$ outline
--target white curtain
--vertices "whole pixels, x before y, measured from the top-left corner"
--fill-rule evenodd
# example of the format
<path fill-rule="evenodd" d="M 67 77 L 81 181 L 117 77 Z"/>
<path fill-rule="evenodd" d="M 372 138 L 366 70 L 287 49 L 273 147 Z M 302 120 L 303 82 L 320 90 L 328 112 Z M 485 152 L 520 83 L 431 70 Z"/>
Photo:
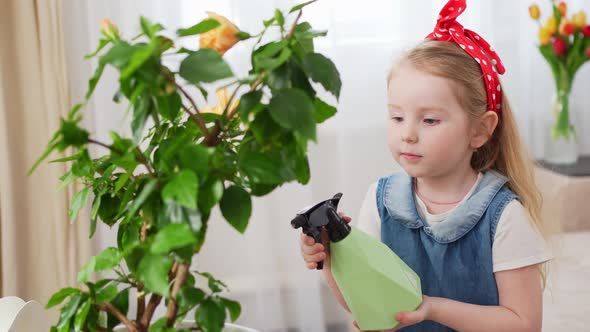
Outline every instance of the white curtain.
<path fill-rule="evenodd" d="M 351 320 L 332 298 L 317 271 L 307 271 L 300 257 L 298 245 L 299 233 L 288 225 L 295 212 L 311 203 L 329 198 L 337 192 L 345 193 L 339 208 L 354 218 L 370 183 L 398 168 L 389 154 L 385 141 L 386 111 L 386 76 L 392 61 L 399 53 L 415 44 L 432 30 L 444 0 L 416 1 L 365 0 L 361 2 L 322 0 L 308 7 L 304 12 L 303 19 L 310 22 L 316 30 L 329 29 L 328 36 L 317 41 L 315 49 L 331 58 L 340 70 L 343 86 L 336 116 L 320 126 L 317 145 L 310 146 L 311 182 L 306 186 L 295 184 L 285 185 L 268 196 L 255 200 L 250 224 L 245 234 L 240 235 L 228 226 L 218 213 L 212 215 L 209 232 L 204 248 L 192 266 L 198 269 L 211 272 L 229 285 L 232 297 L 242 302 L 243 310 L 239 323 L 264 331 L 348 331 Z M 461 23 L 485 37 L 499 53 L 507 68 L 507 73 L 501 78 L 514 108 L 523 138 L 537 158 L 542 158 L 546 121 L 550 115 L 550 104 L 554 89 L 550 70 L 537 49 L 537 24 L 528 17 L 528 1 L 469 1 L 467 12 L 459 18 Z M 262 20 L 272 17 L 275 8 L 288 9 L 297 2 L 292 1 L 238 0 L 197 1 L 111 0 L 81 2 L 70 0 L 66 10 L 70 29 L 68 41 L 71 79 L 81 97 L 91 70 L 95 65 L 79 62 L 83 54 L 88 53 L 95 47 L 99 36 L 99 18 L 108 17 L 119 26 L 123 34 L 128 37 L 137 34 L 139 14 L 165 25 L 171 34 L 179 27 L 187 27 L 204 18 L 207 10 L 215 11 L 231 19 L 244 31 L 257 34 L 262 28 Z M 87 114 L 93 119 L 97 139 L 108 142 L 108 129 L 127 130 L 127 121 L 120 120 L 125 106 L 113 104 L 111 98 L 115 91 L 114 72 L 107 72 L 107 79 L 97 88 L 92 106 Z M 590 113 L 581 111 L 590 106 L 590 65 L 586 65 L 578 74 L 573 90 L 573 114 L 581 152 L 590 154 L 590 136 L 584 133 L 590 131 Z M 243 75 L 250 69 L 247 55 L 253 43 L 240 43 L 225 55 L 237 75 Z M 115 243 L 113 232 L 102 229 L 98 233 L 97 248 Z M 586 0 L 568 1 L 571 10 L 584 9 L 590 13 L 590 5 Z M 549 1 L 539 1 L 545 18 L 549 10 Z M 195 47 L 197 40 L 186 40 Z"/>

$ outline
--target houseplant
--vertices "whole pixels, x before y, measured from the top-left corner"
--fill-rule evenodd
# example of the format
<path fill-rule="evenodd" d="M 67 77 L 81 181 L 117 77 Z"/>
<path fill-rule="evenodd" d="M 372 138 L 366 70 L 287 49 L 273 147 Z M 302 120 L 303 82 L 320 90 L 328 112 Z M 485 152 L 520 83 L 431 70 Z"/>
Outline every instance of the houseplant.
<path fill-rule="evenodd" d="M 73 107 L 49 142 L 46 150 L 32 168 L 31 172 L 53 152 L 73 151 L 72 155 L 53 161 L 71 163 L 71 170 L 62 177 L 64 187 L 77 181 L 85 187 L 73 196 L 69 217 L 73 221 L 88 199 L 92 197 L 90 232 L 92 237 L 99 222 L 117 228 L 117 247 L 109 247 L 90 259 L 77 275 L 80 286 L 61 289 L 50 298 L 47 308 L 64 303 L 58 322 L 51 331 L 110 331 L 120 323 L 129 331 L 221 331 L 227 315 L 234 322 L 242 312 L 239 303 L 221 295 L 227 287 L 208 272 L 190 270 L 191 259 L 198 253 L 206 238 L 209 217 L 212 209 L 218 207 L 229 224 L 239 232 L 245 232 L 251 212 L 251 197 L 266 195 L 284 183 L 294 180 L 306 185 L 310 177 L 306 143 L 316 140 L 316 125 L 333 116 L 337 109 L 318 97 L 315 89 L 321 86 L 338 99 L 341 85 L 338 71 L 330 60 L 314 51 L 314 39 L 327 33 L 313 30 L 309 23 L 300 21 L 303 7 L 315 1 L 294 6 L 287 14 L 277 9 L 259 34 L 251 35 L 242 31 L 224 17 L 211 13 L 208 18 L 191 27 L 176 31 L 177 38 L 192 38 L 200 34 L 200 49 L 175 48 L 173 40 L 162 35 L 163 26 L 141 17 L 141 36 L 126 41 L 113 23 L 104 20 L 98 50 L 87 57 L 98 57 L 98 67 L 89 82 L 86 101 Z M 111 143 L 97 141 L 80 125 L 81 111 L 92 94 L 106 66 L 113 66 L 120 73 L 115 101 L 129 101 L 132 138 L 111 131 Z M 250 55 L 252 67 L 247 77 L 237 78 L 221 56 L 237 41 L 253 38 L 257 41 Z M 207 109 L 196 103 L 195 92 L 207 99 L 209 90 L 214 84 L 220 85 L 218 105 Z M 169 53 L 184 57 L 177 71 L 164 65 L 161 58 Z M 263 37 L 271 28 L 278 32 L 278 39 L 262 44 Z M 106 154 L 96 157 L 90 155 L 88 148 L 91 144 L 98 145 Z M 155 309 L 161 303 L 167 307 L 164 317 L 153 317 Z M 197 326 L 189 328 L 178 326 L 184 319 L 195 319 Z M 128 318 L 129 301 L 137 302 L 137 314 Z M 116 277 L 93 279 L 94 273 L 110 272 Z M 132 289 L 138 290 L 135 298 L 129 297 Z M 194 308 L 194 317 L 186 317 Z M 199 282 L 205 282 L 207 286 L 199 287 Z"/>
<path fill-rule="evenodd" d="M 548 161 L 568 163 L 577 161 L 577 156 L 574 126 L 572 125 L 570 105 L 570 95 L 575 76 L 580 67 L 590 59 L 590 27 L 586 22 L 586 14 L 582 9 L 568 18 L 567 13 L 567 4 L 562 1 L 558 3 L 551 2 L 552 11 L 545 24 L 541 24 L 539 7 L 535 4 L 529 7 L 529 15 L 539 23 L 539 44 L 538 48 L 550 67 L 554 78 L 556 89 L 553 111 L 554 120 L 551 128 L 549 146 L 562 151 L 553 151 L 549 150 Z M 570 150 L 570 155 L 563 155 L 563 151 Z M 562 141 L 561 146 L 553 144 L 556 141 Z"/>

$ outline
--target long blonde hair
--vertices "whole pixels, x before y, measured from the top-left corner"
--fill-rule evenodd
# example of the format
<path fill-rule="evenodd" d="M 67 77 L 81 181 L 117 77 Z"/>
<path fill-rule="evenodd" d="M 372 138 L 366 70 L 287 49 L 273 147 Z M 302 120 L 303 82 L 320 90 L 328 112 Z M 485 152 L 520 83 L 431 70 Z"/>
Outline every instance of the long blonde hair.
<path fill-rule="evenodd" d="M 521 203 L 528 213 L 530 221 L 548 243 L 552 232 L 543 221 L 541 216 L 542 198 L 535 181 L 534 170 L 535 163 L 521 140 L 516 122 L 507 97 L 502 87 L 502 104 L 498 124 L 490 139 L 473 154 L 471 161 L 472 168 L 477 171 L 494 170 L 506 176 L 509 180 L 507 186 L 518 196 Z M 388 76 L 388 84 L 396 69 L 403 63 L 409 63 L 414 67 L 429 74 L 450 79 L 456 86 L 456 96 L 463 109 L 467 111 L 473 121 L 477 121 L 487 110 L 487 96 L 484 84 L 483 75 L 478 63 L 467 53 L 454 43 L 450 42 L 425 40 L 404 54 L 394 66 Z M 546 271 L 542 267 L 543 283 L 545 284 Z"/>

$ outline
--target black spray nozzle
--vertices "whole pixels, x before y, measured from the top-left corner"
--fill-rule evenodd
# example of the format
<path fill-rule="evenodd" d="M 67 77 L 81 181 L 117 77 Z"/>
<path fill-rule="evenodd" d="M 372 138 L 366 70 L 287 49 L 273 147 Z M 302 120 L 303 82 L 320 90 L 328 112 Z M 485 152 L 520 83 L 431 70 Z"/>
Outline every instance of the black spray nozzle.
<path fill-rule="evenodd" d="M 314 238 L 316 243 L 321 243 L 321 229 L 325 228 L 329 237 L 331 242 L 338 242 L 345 238 L 350 232 L 351 228 L 343 218 L 338 215 L 337 211 L 337 207 L 343 193 L 337 193 L 333 198 L 326 200 L 302 209 L 291 222 L 292 228 L 302 228 L 303 233 Z M 318 263 L 317 269 L 323 269 L 323 261 Z"/>

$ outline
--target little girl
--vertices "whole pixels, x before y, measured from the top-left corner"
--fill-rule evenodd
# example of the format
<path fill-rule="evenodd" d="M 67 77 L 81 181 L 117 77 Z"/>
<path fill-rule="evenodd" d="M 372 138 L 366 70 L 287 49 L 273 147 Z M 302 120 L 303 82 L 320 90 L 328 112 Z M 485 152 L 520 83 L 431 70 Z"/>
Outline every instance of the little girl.
<path fill-rule="evenodd" d="M 397 328 L 406 331 L 541 331 L 543 276 L 541 264 L 550 259 L 540 218 L 540 195 L 534 183 L 533 164 L 526 156 L 510 106 L 497 76 L 505 71 L 498 56 L 478 34 L 462 27 L 455 19 L 465 10 L 465 0 L 451 0 L 442 8 L 436 27 L 426 40 L 405 54 L 394 66 L 388 78 L 388 144 L 393 157 L 404 170 L 380 179 L 370 187 L 359 214 L 358 228 L 379 238 L 409 265 L 421 278 L 423 303 L 416 311 L 396 313 Z M 330 287 L 342 305 L 348 309 L 331 275 L 329 256 L 323 245 L 302 234 L 301 241 L 302 255 L 309 269 L 315 269 L 318 261 L 325 260 L 324 274 Z"/>

